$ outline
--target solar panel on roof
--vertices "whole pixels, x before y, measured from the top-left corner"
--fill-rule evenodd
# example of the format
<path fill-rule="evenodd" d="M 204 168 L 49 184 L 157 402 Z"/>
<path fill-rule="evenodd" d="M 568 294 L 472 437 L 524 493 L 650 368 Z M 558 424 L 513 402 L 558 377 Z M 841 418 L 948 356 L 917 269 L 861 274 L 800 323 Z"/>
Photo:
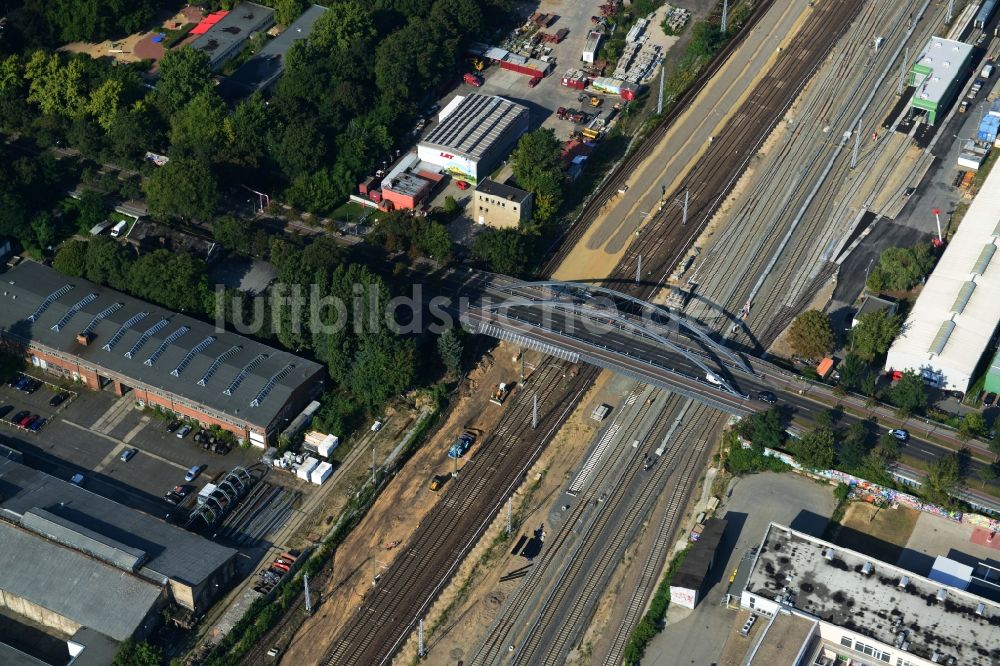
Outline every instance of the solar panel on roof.
<path fill-rule="evenodd" d="M 143 363 L 148 366 L 152 366 L 158 359 L 170 344 L 182 337 L 191 330 L 189 326 L 183 326 L 169 335 L 164 340 L 148 359 Z"/>
<path fill-rule="evenodd" d="M 51 330 L 60 331 L 75 315 L 78 311 L 97 298 L 97 293 L 90 293 L 71 307 L 55 325 L 53 325 Z"/>
<path fill-rule="evenodd" d="M 124 305 L 120 303 L 115 303 L 96 315 L 81 333 L 82 335 L 86 336 L 93 332 L 96 327 L 101 321 L 115 312 Z"/>
<path fill-rule="evenodd" d="M 131 359 L 141 348 L 147 342 L 150 337 L 158 332 L 168 325 L 169 321 L 166 319 L 161 319 L 161 320 L 145 331 L 140 337 L 129 351 L 124 354 L 125 357 Z"/>
<path fill-rule="evenodd" d="M 295 366 L 294 364 L 288 364 L 269 379 L 251 402 L 250 406 L 255 407 L 259 406 L 262 400 L 264 400 L 276 384 L 282 380 Z"/>
<path fill-rule="evenodd" d="M 939 355 L 941 354 L 956 326 L 954 320 L 947 320 L 941 324 L 938 332 L 932 342 L 928 350 L 931 354 Z"/>
<path fill-rule="evenodd" d="M 242 368 L 239 374 L 223 392 L 226 396 L 231 396 L 232 394 L 248 376 L 250 372 L 269 356 L 266 354 L 258 354 L 255 358 Z"/>
<path fill-rule="evenodd" d="M 229 359 L 237 353 L 242 350 L 242 346 L 233 346 L 214 360 L 212 364 L 197 383 L 200 386 L 204 387 L 225 361 Z"/>
<path fill-rule="evenodd" d="M 74 285 L 64 285 L 64 286 L 48 295 L 39 306 L 33 314 L 28 317 L 28 320 L 33 323 L 38 319 L 53 302 L 73 289 Z"/>
<path fill-rule="evenodd" d="M 218 339 L 214 336 L 208 336 L 189 351 L 176 367 L 172 370 L 170 374 L 175 377 L 179 377 L 179 375 L 187 366 L 196 355 L 203 351 Z"/>
<path fill-rule="evenodd" d="M 103 347 L 104 350 L 110 352 L 118 343 L 124 335 L 126 331 L 144 318 L 150 313 L 146 312 L 140 312 L 124 323 L 112 337 Z"/>

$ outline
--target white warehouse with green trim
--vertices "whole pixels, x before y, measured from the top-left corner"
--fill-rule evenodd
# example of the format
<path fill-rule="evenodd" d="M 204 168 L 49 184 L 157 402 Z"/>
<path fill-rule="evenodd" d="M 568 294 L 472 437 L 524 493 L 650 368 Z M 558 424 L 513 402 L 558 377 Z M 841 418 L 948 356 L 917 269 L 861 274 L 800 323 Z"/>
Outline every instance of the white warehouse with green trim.
<path fill-rule="evenodd" d="M 969 62 L 973 48 L 970 44 L 938 37 L 931 37 L 911 69 L 909 76 L 909 85 L 915 87 L 911 101 L 911 108 L 926 113 L 926 122 L 931 125 L 936 125 L 938 119 L 955 100 L 969 70 Z"/>

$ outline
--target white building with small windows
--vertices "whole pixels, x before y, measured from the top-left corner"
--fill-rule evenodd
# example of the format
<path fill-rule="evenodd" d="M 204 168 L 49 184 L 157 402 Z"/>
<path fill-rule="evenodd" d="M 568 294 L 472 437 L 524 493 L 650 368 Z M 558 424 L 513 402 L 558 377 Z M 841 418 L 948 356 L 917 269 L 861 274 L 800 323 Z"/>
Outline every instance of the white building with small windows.
<path fill-rule="evenodd" d="M 772 522 L 766 532 L 741 595 L 741 605 L 755 620 L 744 625 L 749 642 L 745 664 L 751 666 L 786 664 L 793 666 L 874 666 L 885 663 L 894 666 L 992 666 L 1000 661 L 1000 605 L 984 598 Z"/>

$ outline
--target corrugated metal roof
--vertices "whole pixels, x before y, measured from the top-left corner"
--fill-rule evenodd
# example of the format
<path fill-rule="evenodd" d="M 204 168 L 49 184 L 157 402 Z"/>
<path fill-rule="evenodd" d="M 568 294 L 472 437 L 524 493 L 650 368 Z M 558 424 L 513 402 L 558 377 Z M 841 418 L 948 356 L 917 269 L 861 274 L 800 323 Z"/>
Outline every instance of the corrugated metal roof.
<path fill-rule="evenodd" d="M 321 371 L 319 364 L 232 333 L 218 330 L 211 324 L 161 308 L 79 278 L 64 276 L 53 269 L 31 261 L 24 261 L 4 274 L 0 299 L 0 328 L 10 335 L 51 348 L 130 379 L 129 385 L 173 395 L 216 412 L 230 421 L 266 427 L 280 415 L 294 390 Z M 290 363 L 295 364 L 295 371 L 286 376 L 257 407 L 250 403 L 270 377 Z M 239 389 L 227 395 L 224 390 L 245 365 L 262 353 L 268 357 L 245 378 Z M 57 331 L 52 328 L 80 300 L 80 294 L 96 293 L 97 297 L 82 306 L 70 324 Z M 101 314 L 93 328 L 94 339 L 87 347 L 77 343 L 76 334 Z M 235 348 L 236 352 L 224 360 L 203 387 L 198 381 L 224 352 Z M 28 316 L 41 307 L 47 297 L 67 286 L 71 287 L 47 306 L 34 323 L 27 321 Z M 171 334 L 184 327 L 191 331 L 159 350 Z M 159 351 L 153 364 L 144 364 L 154 351 Z M 134 359 L 123 355 L 135 348 Z M 184 368 L 175 375 L 171 372 L 183 363 Z M 200 347 L 199 352 L 188 358 L 194 347 Z M 119 303 L 123 306 L 112 311 L 109 306 Z M 209 345 L 200 345 L 210 337 L 214 339 Z"/>
<path fill-rule="evenodd" d="M 990 261 L 995 251 L 994 240 L 1000 218 L 1000 170 L 993 170 L 986 179 L 917 299 L 898 337 L 889 350 L 886 362 L 886 370 L 912 370 L 931 378 L 938 385 L 949 390 L 966 391 L 980 359 L 987 350 L 1000 319 L 1000 262 Z M 956 314 L 952 309 L 958 301 L 966 284 L 975 277 L 976 285 L 962 311 Z M 943 323 L 953 319 L 951 330 L 938 349 Z"/>

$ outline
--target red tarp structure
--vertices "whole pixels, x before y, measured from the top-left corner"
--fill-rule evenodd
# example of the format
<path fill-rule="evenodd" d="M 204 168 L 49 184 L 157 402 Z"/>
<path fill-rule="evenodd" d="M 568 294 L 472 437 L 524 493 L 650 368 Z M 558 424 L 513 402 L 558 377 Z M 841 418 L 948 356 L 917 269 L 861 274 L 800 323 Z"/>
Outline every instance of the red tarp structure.
<path fill-rule="evenodd" d="M 207 32 L 224 17 L 229 13 L 227 10 L 221 10 L 212 13 L 207 16 L 196 26 L 191 30 L 189 34 L 194 35 L 201 35 Z"/>

